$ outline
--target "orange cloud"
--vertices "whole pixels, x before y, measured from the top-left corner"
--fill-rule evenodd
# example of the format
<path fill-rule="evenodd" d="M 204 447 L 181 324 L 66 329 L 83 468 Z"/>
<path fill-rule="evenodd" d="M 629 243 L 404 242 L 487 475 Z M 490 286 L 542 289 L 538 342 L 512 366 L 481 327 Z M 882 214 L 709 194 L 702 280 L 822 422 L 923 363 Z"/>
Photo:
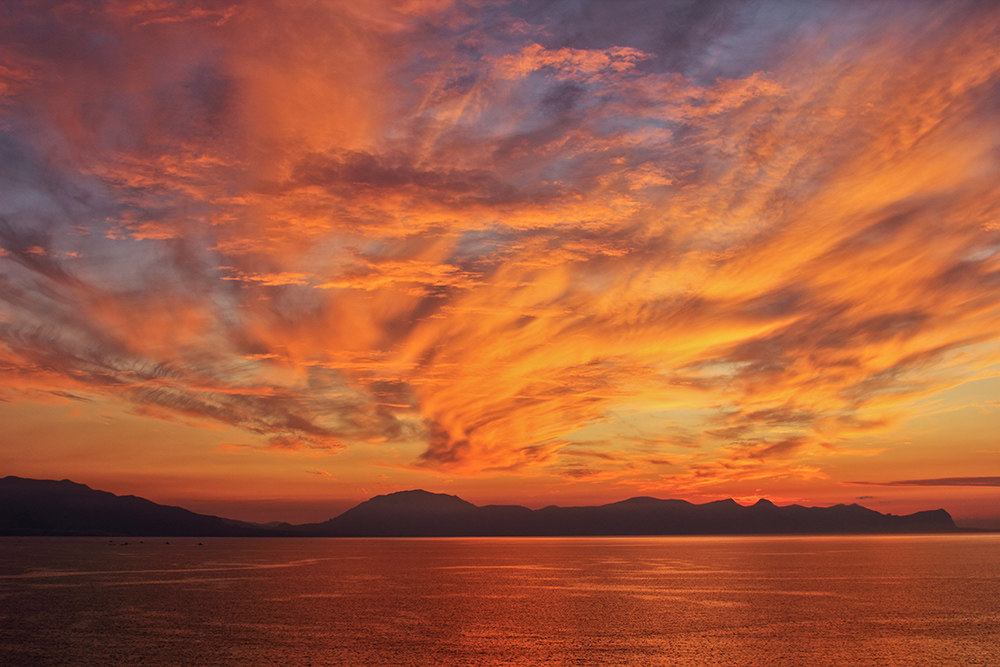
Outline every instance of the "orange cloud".
<path fill-rule="evenodd" d="M 0 372 L 8 399 L 48 391 L 119 396 L 145 415 L 239 426 L 276 450 L 335 450 L 390 443 L 407 448 L 410 468 L 476 475 L 514 474 L 698 489 L 731 480 L 824 478 L 826 461 L 908 418 L 915 401 L 984 375 L 998 356 L 1000 251 L 995 106 L 1000 57 L 980 45 L 996 42 L 1000 16 L 988 7 L 914 4 L 890 19 L 867 7 L 844 6 L 845 16 L 776 25 L 737 22 L 716 35 L 700 22 L 686 26 L 708 44 L 654 38 L 624 18 L 566 28 L 562 22 L 503 4 L 491 10 L 446 2 L 324 3 L 279 8 L 271 3 L 113 3 L 101 12 L 64 11 L 46 24 L 58 54 L 32 35 L 0 51 L 1 128 L 19 174 L 0 223 Z M 102 30 L 120 36 L 85 59 L 73 34 Z"/>

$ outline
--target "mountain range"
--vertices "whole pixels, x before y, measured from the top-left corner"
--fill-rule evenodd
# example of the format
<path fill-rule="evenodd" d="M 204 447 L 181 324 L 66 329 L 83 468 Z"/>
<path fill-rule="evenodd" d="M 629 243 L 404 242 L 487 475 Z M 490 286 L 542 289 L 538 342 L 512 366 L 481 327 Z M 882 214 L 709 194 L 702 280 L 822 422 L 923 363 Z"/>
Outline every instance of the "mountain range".
<path fill-rule="evenodd" d="M 937 533 L 958 531 L 950 515 L 942 509 L 901 516 L 883 514 L 856 504 L 826 507 L 778 506 L 765 499 L 745 507 L 730 499 L 703 504 L 639 497 L 600 506 L 570 507 L 551 506 L 536 510 L 514 505 L 477 506 L 453 495 L 411 490 L 376 496 L 325 522 L 299 525 L 282 523 L 258 524 L 194 513 L 182 508 L 160 505 L 136 496 L 119 496 L 66 480 L 36 480 L 10 476 L 0 479 L 0 535 L 256 537 L 300 536 L 323 537 L 551 536 L 902 533 Z"/>

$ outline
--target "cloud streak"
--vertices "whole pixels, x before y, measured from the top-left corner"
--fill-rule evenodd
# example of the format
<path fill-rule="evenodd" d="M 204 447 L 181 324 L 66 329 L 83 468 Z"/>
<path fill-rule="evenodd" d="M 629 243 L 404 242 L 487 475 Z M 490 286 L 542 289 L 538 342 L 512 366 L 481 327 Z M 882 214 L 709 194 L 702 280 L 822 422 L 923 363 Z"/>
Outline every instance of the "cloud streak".
<path fill-rule="evenodd" d="M 951 478 L 923 479 L 882 482 L 849 482 L 849 484 L 871 486 L 926 486 L 935 487 L 939 486 L 960 487 L 1000 487 L 1000 477 L 955 477 Z"/>

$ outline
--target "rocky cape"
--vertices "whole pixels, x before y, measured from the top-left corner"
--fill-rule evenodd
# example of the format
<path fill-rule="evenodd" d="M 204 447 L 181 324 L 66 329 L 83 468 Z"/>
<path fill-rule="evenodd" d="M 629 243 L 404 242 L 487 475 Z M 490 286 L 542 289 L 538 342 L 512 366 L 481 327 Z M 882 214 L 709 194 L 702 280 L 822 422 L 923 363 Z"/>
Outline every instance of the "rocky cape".
<path fill-rule="evenodd" d="M 182 508 L 160 505 L 136 496 L 118 496 L 66 480 L 38 480 L 10 477 L 0 478 L 0 535 L 39 536 L 115 536 L 276 537 L 280 536 L 347 537 L 585 536 L 809 534 L 946 533 L 958 531 L 950 515 L 942 509 L 901 516 L 880 513 L 856 504 L 825 507 L 777 506 L 766 499 L 745 507 L 730 499 L 698 505 L 684 501 L 639 497 L 601 506 L 529 508 L 511 505 L 476 506 L 455 496 L 414 490 L 377 496 L 323 523 L 298 525 L 278 523 L 264 525 L 193 513 Z"/>

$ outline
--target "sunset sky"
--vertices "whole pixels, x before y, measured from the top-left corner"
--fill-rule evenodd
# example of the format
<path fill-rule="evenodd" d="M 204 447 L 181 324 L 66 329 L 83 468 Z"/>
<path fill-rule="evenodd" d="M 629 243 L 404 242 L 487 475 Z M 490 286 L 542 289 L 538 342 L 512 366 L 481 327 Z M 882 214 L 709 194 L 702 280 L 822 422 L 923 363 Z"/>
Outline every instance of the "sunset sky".
<path fill-rule="evenodd" d="M 0 9 L 0 475 L 61 479 L 244 520 L 321 520 L 375 494 L 411 488 L 456 494 L 474 503 L 598 504 L 640 495 L 704 502 L 724 498 L 818 505 L 854 502 L 895 514 L 944 507 L 958 519 L 1000 516 L 1000 6 L 992 2 L 845 2 L 317 0 L 7 0 Z"/>

